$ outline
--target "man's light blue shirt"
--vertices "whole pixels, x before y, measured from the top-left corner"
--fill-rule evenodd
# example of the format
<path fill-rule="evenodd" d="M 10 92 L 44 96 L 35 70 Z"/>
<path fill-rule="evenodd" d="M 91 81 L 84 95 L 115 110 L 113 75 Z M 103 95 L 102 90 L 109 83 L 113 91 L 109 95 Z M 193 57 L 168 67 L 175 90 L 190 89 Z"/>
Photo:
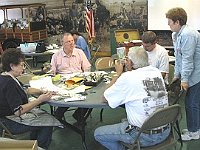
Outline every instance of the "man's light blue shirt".
<path fill-rule="evenodd" d="M 83 50 L 88 60 L 92 59 L 91 58 L 90 50 L 89 49 L 88 45 L 86 41 L 82 36 L 78 36 L 76 43 L 76 47 Z"/>

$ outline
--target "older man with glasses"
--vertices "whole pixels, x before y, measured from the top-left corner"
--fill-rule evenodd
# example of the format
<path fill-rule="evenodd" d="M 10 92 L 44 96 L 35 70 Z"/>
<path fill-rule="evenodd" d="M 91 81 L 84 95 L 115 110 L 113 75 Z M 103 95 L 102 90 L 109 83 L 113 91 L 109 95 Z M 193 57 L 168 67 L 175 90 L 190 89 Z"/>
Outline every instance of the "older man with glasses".
<path fill-rule="evenodd" d="M 83 51 L 81 49 L 75 48 L 75 44 L 74 39 L 71 33 L 64 33 L 61 41 L 63 48 L 62 46 L 62 50 L 59 51 L 52 56 L 51 65 L 52 66 L 51 69 L 54 74 L 59 74 L 57 73 L 64 74 L 74 73 L 81 72 L 85 72 L 90 71 L 91 65 Z M 79 125 L 81 124 L 82 117 L 87 113 L 88 109 L 86 108 L 79 108 L 74 112 L 73 117 L 77 120 L 76 124 Z M 56 111 L 55 112 L 55 117 L 59 120 L 60 120 L 64 117 L 64 113 L 68 110 L 68 107 L 58 107 Z"/>

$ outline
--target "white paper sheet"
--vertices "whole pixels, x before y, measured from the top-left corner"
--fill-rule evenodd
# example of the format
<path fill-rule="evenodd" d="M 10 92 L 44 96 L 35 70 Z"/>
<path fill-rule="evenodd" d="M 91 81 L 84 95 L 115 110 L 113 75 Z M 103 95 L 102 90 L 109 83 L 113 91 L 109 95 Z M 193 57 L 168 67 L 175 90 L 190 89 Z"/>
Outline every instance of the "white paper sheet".
<path fill-rule="evenodd" d="M 51 77 L 43 77 L 43 78 L 36 80 L 30 80 L 29 83 L 31 87 L 44 90 L 57 92 L 57 95 L 56 95 L 51 98 L 55 100 L 64 99 L 64 101 L 71 101 L 84 100 L 86 97 L 76 93 L 86 92 L 85 91 L 85 85 L 81 85 L 71 90 L 67 90 L 63 88 L 57 86 L 52 83 L 52 81 Z M 64 98 L 67 97 L 69 98 Z"/>

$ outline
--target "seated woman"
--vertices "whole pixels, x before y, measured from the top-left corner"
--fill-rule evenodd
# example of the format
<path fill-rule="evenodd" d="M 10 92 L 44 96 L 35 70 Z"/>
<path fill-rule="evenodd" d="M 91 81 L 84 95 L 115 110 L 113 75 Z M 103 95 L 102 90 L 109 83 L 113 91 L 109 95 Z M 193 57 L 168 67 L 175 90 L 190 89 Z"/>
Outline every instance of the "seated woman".
<path fill-rule="evenodd" d="M 18 134 L 26 132 L 31 130 L 30 139 L 38 141 L 38 146 L 43 147 L 41 148 L 47 149 L 51 141 L 52 133 L 53 126 L 51 122 L 47 125 L 48 124 L 42 125 L 43 121 L 37 120 L 40 124 L 39 125 L 36 123 L 32 125 L 25 124 L 24 122 L 30 122 L 26 121 L 27 117 L 26 113 L 32 111 L 35 107 L 44 102 L 50 100 L 50 99 L 54 93 L 52 92 L 47 92 L 43 94 L 39 89 L 28 88 L 27 90 L 24 89 L 22 84 L 16 77 L 20 76 L 25 68 L 24 63 L 25 58 L 21 51 L 14 49 L 7 49 L 2 55 L 2 68 L 4 72 L 0 75 L 0 116 L 1 120 L 6 127 L 14 134 Z M 36 94 L 41 94 L 36 100 L 29 102 L 28 101 L 27 93 Z M 50 118 L 52 122 L 54 121 L 60 124 L 54 117 L 49 114 L 48 113 L 47 118 L 41 118 L 42 120 Z M 41 117 L 35 117 L 33 120 L 39 119 Z M 20 121 L 14 121 L 18 119 Z"/>

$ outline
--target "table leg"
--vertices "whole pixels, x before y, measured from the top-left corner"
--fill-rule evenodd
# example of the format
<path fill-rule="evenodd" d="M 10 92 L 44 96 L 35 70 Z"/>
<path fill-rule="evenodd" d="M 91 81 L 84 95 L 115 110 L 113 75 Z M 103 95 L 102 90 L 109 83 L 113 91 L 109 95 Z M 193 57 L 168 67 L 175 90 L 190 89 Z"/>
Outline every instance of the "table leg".
<path fill-rule="evenodd" d="M 86 114 L 82 117 L 81 118 L 80 128 L 77 128 L 79 127 L 73 125 L 62 119 L 63 120 L 59 120 L 65 127 L 69 127 L 70 128 L 77 133 L 81 135 L 82 141 L 83 146 L 85 150 L 87 150 L 87 147 L 85 139 L 85 131 L 86 121 L 90 114 L 91 114 L 92 110 L 92 108 L 89 108 Z"/>

